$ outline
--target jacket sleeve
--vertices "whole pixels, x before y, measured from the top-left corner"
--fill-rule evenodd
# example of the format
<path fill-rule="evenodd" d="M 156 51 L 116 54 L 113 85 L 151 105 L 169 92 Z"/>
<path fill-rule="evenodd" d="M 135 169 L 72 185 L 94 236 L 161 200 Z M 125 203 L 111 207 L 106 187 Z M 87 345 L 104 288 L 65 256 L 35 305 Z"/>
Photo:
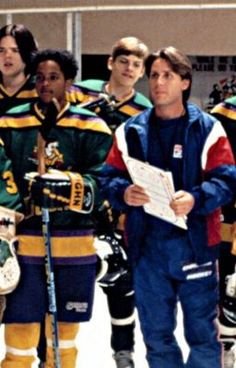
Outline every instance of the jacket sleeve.
<path fill-rule="evenodd" d="M 125 203 L 123 198 L 125 190 L 131 183 L 131 181 L 127 171 L 123 160 L 121 151 L 118 146 L 116 137 L 115 136 L 114 141 L 105 163 L 101 172 L 100 181 L 101 192 L 104 198 L 108 199 L 113 208 L 120 211 L 125 212 L 128 207 Z"/>
<path fill-rule="evenodd" d="M 212 127 L 203 147 L 201 160 L 203 176 L 203 181 L 199 186 L 195 186 L 191 191 L 191 193 L 195 199 L 195 205 L 193 211 L 197 213 L 197 214 L 206 215 L 228 203 L 234 198 L 236 190 L 236 168 L 234 159 L 230 144 L 221 123 L 218 120 Z"/>

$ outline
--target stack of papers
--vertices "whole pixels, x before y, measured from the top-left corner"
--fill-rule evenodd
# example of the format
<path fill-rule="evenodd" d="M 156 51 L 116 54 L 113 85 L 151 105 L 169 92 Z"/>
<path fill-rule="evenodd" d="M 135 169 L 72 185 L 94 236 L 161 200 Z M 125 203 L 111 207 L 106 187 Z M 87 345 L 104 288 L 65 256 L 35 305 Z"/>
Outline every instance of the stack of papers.
<path fill-rule="evenodd" d="M 134 184 L 138 185 L 144 188 L 147 195 L 150 197 L 150 201 L 144 205 L 145 212 L 151 215 L 155 216 L 171 223 L 184 229 L 187 229 L 186 218 L 182 217 L 176 216 L 174 212 L 170 206 L 175 191 L 174 188 L 172 173 L 163 170 L 128 156 L 123 156 L 123 159 L 127 167 L 129 173 Z"/>

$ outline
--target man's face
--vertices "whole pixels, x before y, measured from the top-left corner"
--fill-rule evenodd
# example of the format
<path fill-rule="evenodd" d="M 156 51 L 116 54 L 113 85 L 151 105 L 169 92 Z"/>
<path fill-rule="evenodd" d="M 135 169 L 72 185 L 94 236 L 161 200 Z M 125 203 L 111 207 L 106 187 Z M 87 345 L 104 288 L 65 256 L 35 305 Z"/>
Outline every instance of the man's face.
<path fill-rule="evenodd" d="M 149 80 L 150 96 L 153 103 L 156 107 L 177 107 L 182 105 L 182 95 L 183 91 L 189 87 L 189 81 L 181 78 L 181 76 L 173 71 L 167 61 L 163 59 L 159 58 L 153 62 L 150 73 Z"/>
<path fill-rule="evenodd" d="M 65 104 L 65 92 L 69 85 L 70 80 L 65 80 L 64 74 L 61 70 L 59 65 L 55 61 L 51 60 L 47 60 L 40 63 L 39 64 L 36 71 L 36 89 L 39 96 L 40 100 L 47 104 L 51 102 L 53 98 L 56 98 L 59 103 L 61 107 Z"/>
<path fill-rule="evenodd" d="M 138 80 L 143 76 L 144 72 L 144 63 L 143 59 L 131 54 L 132 55 L 121 55 L 117 56 L 115 60 L 110 57 L 108 61 L 108 68 L 111 72 L 112 79 L 118 84 L 124 87 L 133 87 Z"/>
<path fill-rule="evenodd" d="M 20 74 L 24 74 L 25 64 L 22 59 L 17 45 L 15 39 L 11 36 L 4 36 L 0 41 L 0 71 L 2 72 L 3 78 L 5 77 L 14 78 L 18 76 Z"/>

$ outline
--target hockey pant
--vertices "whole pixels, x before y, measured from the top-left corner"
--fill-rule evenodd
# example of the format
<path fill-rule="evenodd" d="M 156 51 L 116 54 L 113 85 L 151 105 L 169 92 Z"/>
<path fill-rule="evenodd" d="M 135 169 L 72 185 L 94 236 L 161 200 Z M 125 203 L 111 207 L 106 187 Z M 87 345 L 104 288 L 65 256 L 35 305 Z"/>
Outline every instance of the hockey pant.
<path fill-rule="evenodd" d="M 132 285 L 130 283 L 130 277 L 129 280 L 124 279 L 119 282 L 113 287 L 102 287 L 103 290 L 107 297 L 108 307 L 111 319 L 111 345 L 112 349 L 116 352 L 123 350 L 134 351 L 134 332 L 135 326 L 134 303 L 134 293 Z"/>
<path fill-rule="evenodd" d="M 4 359 L 1 364 L 1 368 L 31 368 L 32 364 L 35 360 L 37 355 L 37 349 L 40 332 L 40 323 L 29 323 L 25 324 L 5 324 L 5 334 L 6 354 Z M 75 340 L 79 329 L 79 323 L 68 323 L 58 322 L 59 338 L 59 347 L 61 363 L 61 368 L 76 368 L 77 349 L 75 344 Z M 46 363 L 45 368 L 54 368 L 53 354 L 51 332 L 51 324 L 49 316 L 47 316 L 46 323 L 47 351 Z"/>

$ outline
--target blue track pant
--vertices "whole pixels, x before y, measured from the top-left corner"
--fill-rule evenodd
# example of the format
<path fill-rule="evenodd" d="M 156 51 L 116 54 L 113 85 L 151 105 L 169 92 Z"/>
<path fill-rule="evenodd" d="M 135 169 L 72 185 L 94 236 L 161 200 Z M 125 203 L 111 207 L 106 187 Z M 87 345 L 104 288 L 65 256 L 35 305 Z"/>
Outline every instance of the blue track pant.
<path fill-rule="evenodd" d="M 216 324 L 218 295 L 218 284 L 214 260 L 209 257 L 209 261 L 201 265 L 197 265 L 193 258 L 193 254 L 186 236 L 173 239 L 158 240 L 158 231 L 149 234 L 145 241 L 143 254 L 134 268 L 134 283 L 136 302 L 145 343 L 147 350 L 147 358 L 150 368 L 222 368 L 221 357 L 221 346 L 218 340 Z M 181 351 L 174 336 L 176 324 L 177 301 L 179 301 L 183 310 L 184 330 L 185 337 L 190 349 L 188 360 L 184 365 Z"/>

